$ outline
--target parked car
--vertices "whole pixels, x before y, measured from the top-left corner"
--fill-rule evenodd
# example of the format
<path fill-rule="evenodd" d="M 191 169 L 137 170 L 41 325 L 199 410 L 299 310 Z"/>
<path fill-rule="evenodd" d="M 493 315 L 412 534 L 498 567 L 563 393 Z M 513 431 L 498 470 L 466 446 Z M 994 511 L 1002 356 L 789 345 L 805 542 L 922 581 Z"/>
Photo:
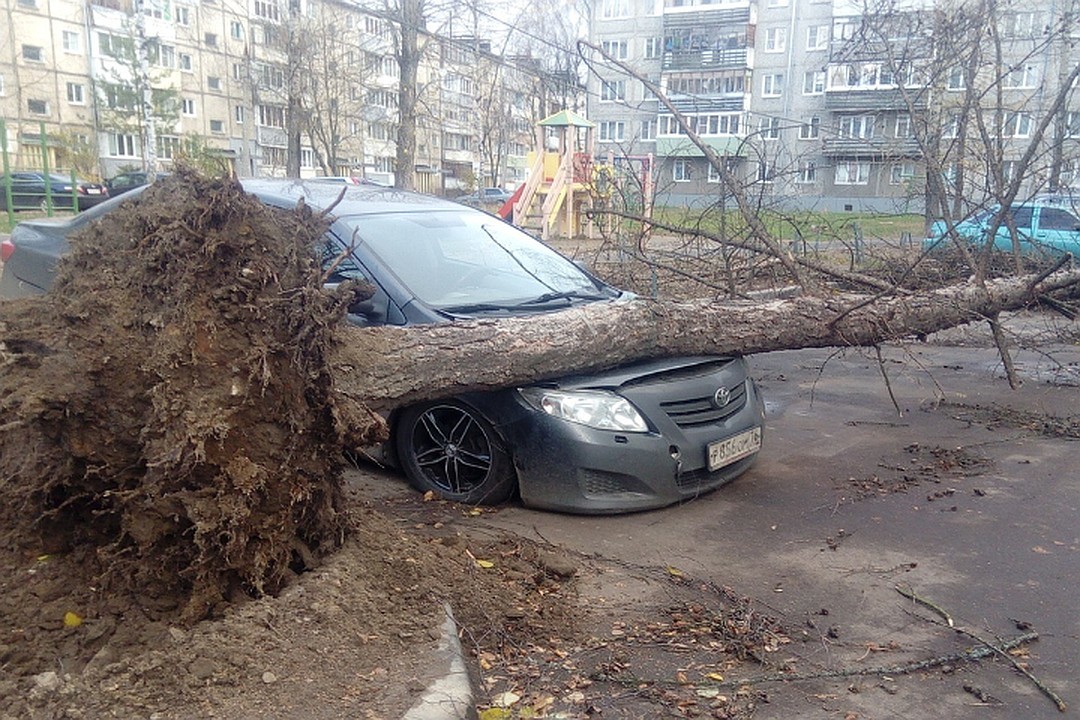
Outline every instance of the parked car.
<path fill-rule="evenodd" d="M 455 199 L 459 202 L 470 205 L 504 203 L 511 198 L 512 194 L 504 189 L 496 187 L 486 187 L 478 190 L 472 193 L 461 196 Z"/>
<path fill-rule="evenodd" d="M 148 184 L 150 174 L 144 171 L 133 171 L 119 174 L 104 182 L 109 191 L 110 196 L 114 197 L 120 195 L 134 189 Z M 158 172 L 155 177 L 159 180 L 167 177 L 170 173 Z"/>
<path fill-rule="evenodd" d="M 49 189 L 46 188 L 46 174 L 34 171 L 14 171 L 6 175 L 0 175 L 0 211 L 7 211 L 7 190 L 10 186 L 12 210 L 36 209 L 47 212 L 50 196 L 53 209 L 73 209 L 77 201 L 78 210 L 84 210 L 94 206 L 109 198 L 108 188 L 101 184 L 76 179 L 73 198 L 72 178 L 58 173 L 48 173 Z"/>
<path fill-rule="evenodd" d="M 1043 255 L 1059 256 L 1067 252 L 1080 257 L 1080 219 L 1072 204 L 1053 198 L 1046 197 L 1010 206 L 1008 213 L 1016 227 L 1021 253 L 1033 256 Z M 994 218 L 1000 214 L 1000 206 L 994 206 L 956 224 L 956 231 L 959 237 L 975 246 L 987 245 L 989 230 Z M 950 239 L 944 221 L 937 221 L 932 225 L 924 242 L 924 249 L 931 251 L 949 247 Z M 1004 214 L 991 243 L 994 249 L 1012 253 L 1013 246 L 1011 233 Z"/>
<path fill-rule="evenodd" d="M 648 509 L 687 500 L 734 479 L 753 463 L 762 443 L 764 412 L 759 392 L 742 357 L 706 356 L 647 360 L 603 372 L 580 374 L 503 390 L 465 393 L 400 409 L 390 416 L 391 440 L 383 449 L 416 488 L 466 503 L 498 503 L 518 491 L 524 503 L 536 507 L 576 512 L 603 513 Z M 377 293 L 348 316 L 357 325 L 413 325 L 541 315 L 593 303 L 628 303 L 634 296 L 610 286 L 522 231 L 483 212 L 437 198 L 389 189 L 347 186 L 321 250 L 328 268 L 347 249 L 345 259 L 334 266 L 329 283 L 361 278 L 374 284 Z M 51 285 L 57 261 L 67 251 L 69 235 L 141 190 L 70 219 L 23 221 L 0 247 L 5 264 L 0 279 L 0 298 L 44 292 Z M 301 197 L 310 208 L 326 207 L 337 199 L 342 186 L 291 180 L 248 180 L 243 186 L 270 206 L 293 209 Z"/>
<path fill-rule="evenodd" d="M 379 187 L 389 187 L 385 184 L 362 177 L 352 176 L 316 176 L 318 177 L 309 178 L 304 182 L 310 182 L 325 183 L 341 185 L 367 185 Z"/>

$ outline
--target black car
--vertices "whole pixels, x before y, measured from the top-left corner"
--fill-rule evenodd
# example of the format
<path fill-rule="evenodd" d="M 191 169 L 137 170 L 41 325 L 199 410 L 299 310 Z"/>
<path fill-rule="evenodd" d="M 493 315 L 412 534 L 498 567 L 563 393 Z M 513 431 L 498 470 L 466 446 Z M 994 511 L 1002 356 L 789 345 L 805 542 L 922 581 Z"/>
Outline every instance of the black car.
<path fill-rule="evenodd" d="M 105 181 L 107 187 L 110 195 L 114 197 L 130 191 L 134 189 L 149 184 L 150 173 L 143 171 L 133 171 L 118 174 L 112 178 Z M 157 179 L 162 179 L 168 176 L 168 173 L 159 173 L 155 174 Z"/>
<path fill-rule="evenodd" d="M 85 210 L 109 199 L 108 189 L 103 185 L 78 179 L 73 186 L 71 177 L 56 173 L 47 174 L 34 171 L 14 171 L 6 175 L 0 176 L 0 211 L 6 211 L 8 207 L 8 196 L 10 187 L 11 209 L 16 210 L 34 209 L 47 212 L 51 203 L 52 208 L 58 210 Z"/>
<path fill-rule="evenodd" d="M 417 488 L 467 503 L 497 503 L 517 492 L 529 506 L 577 512 L 604 513 L 655 508 L 688 499 L 735 478 L 752 464 L 762 444 L 764 405 L 741 357 L 684 357 L 640 362 L 603 373 L 575 375 L 523 387 L 465 394 L 399 409 L 390 416 L 391 440 L 383 450 Z M 437 198 L 389 189 L 346 186 L 321 252 L 329 265 L 351 248 L 333 270 L 329 283 L 361 277 L 375 284 L 376 294 L 349 318 L 358 325 L 411 325 L 539 315 L 586 304 L 633 302 L 635 297 L 608 285 L 522 231 L 483 212 Z M 2 248 L 5 264 L 0 281 L 0 298 L 44 292 L 52 282 L 56 261 L 66 250 L 68 233 L 124 200 L 118 199 L 70 220 L 21 222 Z M 336 201 L 343 186 L 287 180 L 249 180 L 243 186 L 269 205 L 293 209 L 300 198 L 316 209 Z"/>

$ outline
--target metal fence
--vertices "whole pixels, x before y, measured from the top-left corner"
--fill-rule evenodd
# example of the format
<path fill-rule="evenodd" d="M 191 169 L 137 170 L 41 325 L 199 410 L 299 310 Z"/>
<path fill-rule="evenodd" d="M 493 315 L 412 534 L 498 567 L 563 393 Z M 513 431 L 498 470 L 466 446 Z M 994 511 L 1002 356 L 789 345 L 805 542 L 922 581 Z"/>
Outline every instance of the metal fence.
<path fill-rule="evenodd" d="M 14 213 L 18 210 L 37 211 L 51 217 L 58 211 L 79 212 L 79 200 L 76 188 L 78 184 L 75 172 L 61 173 L 50 167 L 49 138 L 41 122 L 38 138 L 40 145 L 40 164 L 28 167 L 12 158 L 9 148 L 7 127 L 5 121 L 0 117 L 0 198 L 0 212 L 6 212 L 9 225 L 14 225 L 16 218 Z"/>

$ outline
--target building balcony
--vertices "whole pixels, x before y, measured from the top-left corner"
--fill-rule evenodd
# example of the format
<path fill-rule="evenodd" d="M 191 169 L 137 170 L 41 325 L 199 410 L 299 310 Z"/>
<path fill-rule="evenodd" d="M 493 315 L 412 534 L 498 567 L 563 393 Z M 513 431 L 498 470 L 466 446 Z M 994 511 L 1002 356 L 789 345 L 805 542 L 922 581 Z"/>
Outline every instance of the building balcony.
<path fill-rule="evenodd" d="M 843 157 L 856 158 L 919 158 L 922 154 L 915 138 L 890 138 L 886 137 L 864 138 L 840 138 L 828 138 L 823 141 L 823 153 L 826 157 L 839 158 Z"/>
<path fill-rule="evenodd" d="M 753 66 L 753 50 L 746 47 L 739 48 L 707 49 L 693 49 L 669 51 L 665 52 L 662 57 L 662 69 L 666 71 L 707 68 L 748 68 Z"/>
<path fill-rule="evenodd" d="M 860 89 L 856 90 L 836 89 L 827 89 L 825 96 L 825 108 L 834 111 L 909 111 L 913 109 L 925 109 L 927 105 L 926 91 L 921 88 L 882 88 L 880 89 Z"/>

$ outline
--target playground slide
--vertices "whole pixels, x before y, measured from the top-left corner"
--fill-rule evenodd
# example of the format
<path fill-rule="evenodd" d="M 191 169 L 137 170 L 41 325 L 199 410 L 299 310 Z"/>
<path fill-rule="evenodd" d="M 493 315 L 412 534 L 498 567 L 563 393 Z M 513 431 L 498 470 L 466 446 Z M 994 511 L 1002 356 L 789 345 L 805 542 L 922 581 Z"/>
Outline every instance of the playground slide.
<path fill-rule="evenodd" d="M 503 219 L 510 222 L 513 222 L 513 210 L 514 206 L 520 198 L 526 185 L 522 184 L 517 189 L 505 203 L 498 209 L 497 214 Z"/>

